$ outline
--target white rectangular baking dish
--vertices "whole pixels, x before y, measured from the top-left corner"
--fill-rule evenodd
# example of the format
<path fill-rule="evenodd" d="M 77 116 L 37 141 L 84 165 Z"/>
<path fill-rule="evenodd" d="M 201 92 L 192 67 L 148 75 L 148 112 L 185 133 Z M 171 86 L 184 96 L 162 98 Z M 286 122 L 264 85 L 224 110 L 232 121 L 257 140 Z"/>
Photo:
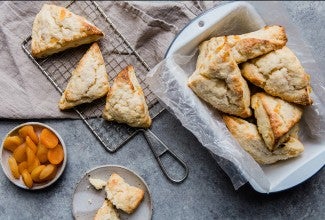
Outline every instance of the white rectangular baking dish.
<path fill-rule="evenodd" d="M 179 54 L 187 56 L 192 54 L 201 42 L 213 36 L 217 36 L 233 34 L 240 34 L 254 31 L 268 24 L 276 24 L 285 26 L 289 40 L 288 45 L 297 55 L 300 59 L 306 70 L 313 78 L 313 72 L 315 72 L 315 65 L 304 62 L 302 54 L 306 54 L 307 45 L 302 45 L 303 41 L 294 33 L 295 29 L 288 20 L 284 19 L 281 20 L 281 16 L 273 15 L 268 12 L 274 6 L 270 3 L 270 9 L 258 3 L 256 3 L 259 13 L 255 9 L 251 4 L 244 2 L 236 2 L 223 5 L 212 9 L 204 13 L 193 20 L 182 30 L 172 43 L 166 54 L 167 59 L 176 54 Z M 306 180 L 324 166 L 325 158 L 325 142 L 324 138 L 314 138 L 304 135 L 302 141 L 306 149 L 301 156 L 297 158 L 277 163 L 273 165 L 265 166 L 261 166 L 269 184 L 269 188 L 265 189 L 254 181 L 249 179 L 248 180 L 255 190 L 265 193 L 281 191 L 292 187 Z M 185 121 L 186 116 L 182 115 L 182 111 L 178 111 L 175 107 L 167 105 L 187 129 L 191 131 L 200 141 L 199 132 L 194 131 L 194 128 L 187 125 Z M 170 103 L 167 96 L 162 95 L 158 93 L 157 95 L 163 103 Z M 152 90 L 155 92 L 154 84 L 149 78 L 148 80 Z M 163 77 L 159 74 L 151 73 L 151 78 L 158 77 Z M 182 88 L 187 89 L 185 80 Z M 304 123 L 302 123 L 302 133 L 304 133 Z M 183 79 L 187 79 L 188 75 L 185 75 Z M 206 105 L 202 102 L 197 105 Z M 190 61 L 195 62 L 196 57 Z M 322 107 L 324 107 L 324 103 L 321 103 Z"/>

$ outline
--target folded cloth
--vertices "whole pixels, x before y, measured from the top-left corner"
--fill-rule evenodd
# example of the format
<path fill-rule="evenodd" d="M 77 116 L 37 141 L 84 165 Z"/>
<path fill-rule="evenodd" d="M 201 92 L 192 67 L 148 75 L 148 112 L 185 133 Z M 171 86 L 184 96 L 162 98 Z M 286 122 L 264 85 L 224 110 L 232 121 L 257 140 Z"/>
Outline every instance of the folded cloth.
<path fill-rule="evenodd" d="M 1 71 L 0 84 L 0 95 L 1 99 L 0 112 L 0 118 L 20 119 L 43 118 L 79 118 L 74 112 L 64 112 L 59 110 L 58 105 L 60 94 L 24 52 L 21 47 L 22 42 L 31 34 L 33 19 L 45 2 L 36 1 L 32 2 L 16 1 L 18 2 L 5 1 L 7 2 L 0 2 L 0 39 L 0 55 L 1 59 L 0 66 Z M 98 3 L 117 28 L 125 37 L 131 45 L 150 66 L 153 67 L 162 60 L 167 49 L 175 36 L 188 22 L 199 14 L 218 3 L 214 1 L 200 2 L 202 1 L 158 2 L 130 2 L 118 1 L 106 2 L 98 2 Z M 55 1 L 51 1 L 50 4 L 65 6 L 68 2 Z"/>

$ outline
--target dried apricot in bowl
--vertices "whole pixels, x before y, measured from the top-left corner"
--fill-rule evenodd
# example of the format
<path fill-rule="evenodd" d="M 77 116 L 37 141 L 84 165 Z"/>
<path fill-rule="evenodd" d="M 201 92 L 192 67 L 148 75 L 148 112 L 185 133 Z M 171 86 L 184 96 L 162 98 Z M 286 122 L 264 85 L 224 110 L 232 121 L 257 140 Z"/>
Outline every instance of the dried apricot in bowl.
<path fill-rule="evenodd" d="M 20 176 L 20 175 L 17 163 L 14 157 L 10 156 L 8 160 L 9 166 L 12 174 L 17 180 Z"/>
<path fill-rule="evenodd" d="M 58 140 L 57 136 L 53 133 L 53 132 L 46 128 L 45 128 L 41 131 L 40 138 L 40 143 L 44 145 L 45 147 L 49 148 L 53 148 L 57 146 L 59 141 Z"/>
<path fill-rule="evenodd" d="M 28 136 L 32 139 L 35 144 L 37 144 L 39 140 L 38 136 L 37 135 L 34 130 L 34 129 L 32 125 L 26 125 L 19 129 L 19 132 L 18 130 L 19 135 L 25 139 Z"/>
<path fill-rule="evenodd" d="M 64 153 L 63 149 L 61 145 L 57 145 L 55 148 L 51 149 L 48 150 L 47 157 L 50 163 L 54 165 L 58 165 L 59 164 L 63 161 L 64 157 Z"/>
<path fill-rule="evenodd" d="M 4 148 L 12 152 L 20 145 L 23 143 L 22 139 L 18 136 L 8 136 L 4 141 L 4 145 L 3 143 Z"/>
<path fill-rule="evenodd" d="M 5 174 L 15 185 L 27 189 L 41 189 L 55 182 L 63 172 L 66 164 L 66 148 L 62 139 L 55 130 L 44 124 L 36 122 L 22 124 L 11 130 L 2 141 L 1 150 L 1 164 Z"/>

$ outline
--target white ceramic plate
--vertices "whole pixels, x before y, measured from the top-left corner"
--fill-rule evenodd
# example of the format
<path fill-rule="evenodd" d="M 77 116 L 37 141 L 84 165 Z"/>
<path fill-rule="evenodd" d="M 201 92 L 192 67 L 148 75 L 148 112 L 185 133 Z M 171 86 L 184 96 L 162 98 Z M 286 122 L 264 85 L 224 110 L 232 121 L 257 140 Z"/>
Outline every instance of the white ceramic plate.
<path fill-rule="evenodd" d="M 191 55 L 201 42 L 213 36 L 217 36 L 231 34 L 240 34 L 254 31 L 264 26 L 266 24 L 256 11 L 252 5 L 244 2 L 236 2 L 223 5 L 209 10 L 199 16 L 193 20 L 177 35 L 166 53 L 165 58 L 174 54 Z M 307 138 L 302 141 L 306 149 L 300 157 L 276 163 L 276 164 L 262 167 L 263 170 L 271 184 L 269 192 L 276 192 L 288 189 L 308 179 L 324 166 L 325 158 L 325 154 L 324 141 Z M 286 20 L 276 20 L 277 18 L 267 18 L 274 24 L 279 24 L 284 25 Z M 251 186 L 258 192 L 267 193 L 252 181 Z M 267 10 L 264 5 L 264 11 L 262 15 L 267 14 Z M 286 29 L 291 30 L 290 25 L 287 25 Z M 291 42 L 290 46 L 294 44 L 291 37 Z"/>
<path fill-rule="evenodd" d="M 152 213 L 152 203 L 150 194 L 149 189 L 147 185 L 143 179 L 135 173 L 125 167 L 114 165 L 106 165 L 97 167 L 87 172 L 82 178 L 77 185 L 74 192 L 72 205 L 73 207 L 73 215 L 76 219 L 80 220 L 84 220 L 93 219 L 97 211 L 102 205 L 105 199 L 106 194 L 104 189 L 100 190 L 96 190 L 89 182 L 89 178 L 97 178 L 102 180 L 107 181 L 112 173 L 116 173 L 122 177 L 129 185 L 135 186 L 144 190 L 145 192 L 144 199 L 134 213 L 129 215 L 120 210 L 118 210 L 121 219 L 136 220 L 147 220 L 151 219 Z"/>
<path fill-rule="evenodd" d="M 0 149 L 1 155 L 0 159 L 1 161 L 1 165 L 4 172 L 8 179 L 17 186 L 26 189 L 33 190 L 42 189 L 54 183 L 62 174 L 66 166 L 67 158 L 67 152 L 65 144 L 63 140 L 59 134 L 54 129 L 47 125 L 42 123 L 36 122 L 29 122 L 17 126 L 10 131 L 8 133 L 4 138 Z M 46 128 L 52 131 L 58 138 L 63 148 L 64 152 L 64 159 L 62 163 L 58 166 L 57 174 L 56 175 L 52 180 L 42 183 L 34 183 L 32 188 L 28 188 L 24 183 L 21 176 L 20 175 L 20 179 L 15 179 L 12 175 L 9 167 L 8 160 L 9 156 L 13 154 L 9 151 L 4 149 L 3 146 L 4 141 L 7 136 L 13 135 L 17 134 L 19 129 L 26 125 L 31 125 L 33 126 L 36 133 L 39 134 L 43 128 Z"/>

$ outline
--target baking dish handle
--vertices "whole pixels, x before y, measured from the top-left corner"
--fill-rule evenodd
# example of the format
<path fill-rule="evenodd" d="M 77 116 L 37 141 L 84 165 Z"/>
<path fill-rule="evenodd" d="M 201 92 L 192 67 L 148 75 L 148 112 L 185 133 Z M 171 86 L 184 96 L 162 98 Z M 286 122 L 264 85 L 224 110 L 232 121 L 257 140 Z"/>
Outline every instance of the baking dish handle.
<path fill-rule="evenodd" d="M 187 178 L 189 171 L 188 167 L 182 159 L 180 158 L 170 149 L 152 132 L 148 129 L 146 130 L 142 130 L 150 148 L 154 154 L 155 158 L 156 158 L 161 169 L 165 175 L 171 182 L 176 183 L 180 183 L 184 181 Z M 181 165 L 184 170 L 184 174 L 181 178 L 177 179 L 173 178 L 168 171 L 166 167 L 161 159 L 164 155 L 166 155 L 168 154 L 180 165 Z"/>

